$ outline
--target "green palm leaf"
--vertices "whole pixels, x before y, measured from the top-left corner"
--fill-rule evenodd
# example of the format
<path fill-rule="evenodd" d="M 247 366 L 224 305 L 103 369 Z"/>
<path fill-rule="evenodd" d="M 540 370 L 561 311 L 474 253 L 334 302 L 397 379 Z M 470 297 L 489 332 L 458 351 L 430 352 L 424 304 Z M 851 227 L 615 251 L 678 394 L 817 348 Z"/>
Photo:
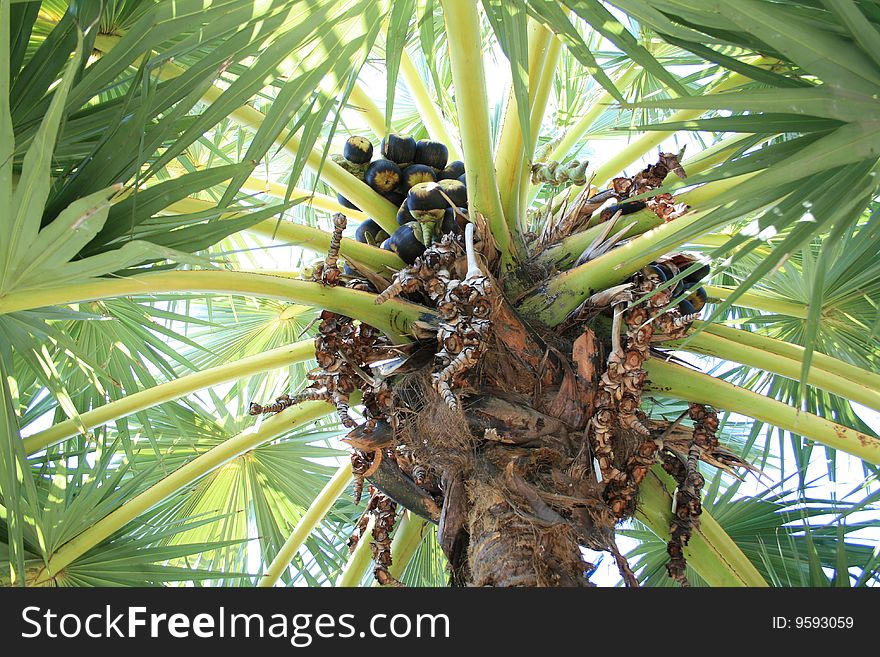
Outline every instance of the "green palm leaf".
<path fill-rule="evenodd" d="M 122 0 L 94 3 L 0 2 L 0 439 L 0 553 L 5 583 L 71 585 L 371 585 L 369 539 L 350 556 L 346 542 L 361 511 L 346 492 L 334 501 L 320 494 L 346 457 L 331 406 L 309 405 L 293 411 L 297 420 L 250 418 L 247 407 L 308 386 L 311 348 L 284 359 L 290 348 L 314 335 L 313 322 L 323 306 L 380 327 L 400 343 L 437 318 L 418 296 L 377 306 L 371 294 L 303 281 L 327 249 L 338 193 L 363 209 L 350 213 L 341 257 L 388 278 L 403 264 L 396 254 L 353 241 L 356 224 L 370 216 L 390 232 L 397 227 L 395 206 L 327 157 L 348 137 L 398 131 L 447 143 L 451 159 L 465 160 L 471 210 L 483 212 L 503 265 L 498 290 L 562 352 L 569 348 L 559 324 L 593 292 L 616 285 L 663 254 L 683 248 L 710 261 L 709 303 L 694 333 L 667 346 L 710 373 L 705 377 L 655 359 L 645 367 L 654 379 L 644 410 L 673 422 L 696 396 L 730 412 L 723 414 L 722 445 L 763 470 L 762 483 L 740 482 L 705 465 L 705 516 L 689 552 L 691 582 L 789 586 L 876 586 L 876 542 L 864 532 L 877 520 L 876 409 L 880 296 L 878 213 L 880 16 L 870 3 L 845 0 L 639 1 L 365 1 Z M 534 161 L 589 159 L 599 188 L 654 161 L 654 150 L 675 151 L 687 144 L 687 180 L 667 179 L 663 188 L 691 205 L 689 214 L 666 224 L 646 210 L 627 216 L 626 244 L 574 268 L 572 264 L 605 228 L 594 225 L 537 248 L 535 238 L 566 213 L 580 188 L 530 182 Z M 398 519 L 391 572 L 409 586 L 446 586 L 450 577 L 436 528 L 409 514 Z M 667 585 L 668 491 L 651 478 L 636 522 L 620 531 L 638 544 L 629 553 L 644 585 Z M 859 480 L 845 492 L 833 483 L 840 477 Z"/>

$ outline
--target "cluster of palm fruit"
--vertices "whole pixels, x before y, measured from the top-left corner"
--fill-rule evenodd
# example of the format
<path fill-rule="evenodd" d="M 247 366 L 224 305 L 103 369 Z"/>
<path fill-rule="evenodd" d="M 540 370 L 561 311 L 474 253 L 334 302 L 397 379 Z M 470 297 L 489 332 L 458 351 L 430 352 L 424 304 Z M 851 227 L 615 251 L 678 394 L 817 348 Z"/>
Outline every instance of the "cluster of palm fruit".
<path fill-rule="evenodd" d="M 671 298 L 676 299 L 688 293 L 678 304 L 678 309 L 682 317 L 688 318 L 698 314 L 706 305 L 708 298 L 705 288 L 698 286 L 701 281 L 708 276 L 710 270 L 708 265 L 704 265 L 682 276 L 673 287 Z M 692 259 L 679 253 L 659 260 L 649 265 L 649 269 L 658 277 L 661 285 L 680 275 L 684 271 L 690 269 L 694 263 Z"/>
<path fill-rule="evenodd" d="M 382 140 L 380 147 L 381 156 L 373 161 L 373 144 L 365 137 L 353 136 L 346 141 L 342 155 L 337 155 L 332 158 L 349 172 L 362 180 L 374 190 L 399 207 L 397 218 L 399 228 L 389 235 L 372 219 L 363 220 L 355 234 L 357 241 L 379 246 L 397 253 L 404 262 L 411 265 L 438 237 L 451 232 L 460 235 L 467 220 L 467 194 L 464 165 L 461 161 L 448 162 L 448 148 L 442 143 L 429 140 L 416 140 L 412 137 L 391 133 Z M 360 209 L 340 194 L 338 200 L 345 208 Z"/>

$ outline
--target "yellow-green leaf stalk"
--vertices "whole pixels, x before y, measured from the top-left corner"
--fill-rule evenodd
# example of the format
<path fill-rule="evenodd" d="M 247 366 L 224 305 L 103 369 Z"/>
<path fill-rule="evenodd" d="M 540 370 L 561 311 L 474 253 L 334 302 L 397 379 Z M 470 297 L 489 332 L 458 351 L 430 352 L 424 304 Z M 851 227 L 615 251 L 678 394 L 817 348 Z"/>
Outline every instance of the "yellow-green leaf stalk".
<path fill-rule="evenodd" d="M 649 131 L 631 143 L 596 169 L 594 183 L 601 188 L 615 176 L 657 147 L 670 136 L 674 135 L 676 131 Z M 703 95 L 712 95 L 733 89 L 749 81 L 745 76 L 737 73 L 732 73 L 720 81 Z M 668 117 L 667 122 L 689 121 L 700 117 L 706 110 L 681 110 Z"/>
<path fill-rule="evenodd" d="M 372 531 L 376 520 L 371 516 L 366 527 L 349 559 L 344 567 L 342 572 L 335 582 L 335 587 L 340 588 L 345 588 L 358 587 L 363 579 L 365 574 L 371 563 L 371 554 L 370 543 L 373 539 Z"/>
<path fill-rule="evenodd" d="M 741 184 L 756 174 L 750 173 L 734 177 L 709 182 L 676 195 L 675 200 L 687 204 L 694 210 L 704 210 L 717 206 L 713 199 Z M 569 264 L 581 254 L 585 248 L 591 244 L 596 232 L 581 231 L 565 238 L 557 244 L 548 248 L 537 257 L 537 261 L 547 266 Z M 645 209 L 635 213 L 621 217 L 621 226 L 634 221 L 638 222 L 638 227 L 634 227 L 626 236 L 628 237 L 645 232 L 660 225 L 660 221 L 652 211 Z M 674 221 L 681 221 L 684 217 Z"/>
<path fill-rule="evenodd" d="M 750 335 L 744 331 L 729 329 L 736 332 L 736 337 L 729 334 L 725 337 L 705 331 L 701 331 L 683 340 L 670 343 L 670 347 L 739 363 L 783 376 L 796 381 L 800 380 L 802 363 L 800 359 L 791 358 L 767 351 L 739 340 L 739 334 Z M 864 383 L 873 374 L 849 365 L 854 376 L 841 376 L 828 371 L 813 361 L 808 372 L 807 379 L 808 384 L 880 411 L 880 388 L 872 388 Z"/>
<path fill-rule="evenodd" d="M 756 136 L 750 133 L 738 133 L 733 136 L 718 141 L 683 161 L 682 165 L 686 172 L 690 176 L 703 173 L 727 160 L 732 152 L 744 146 L 746 141 L 751 140 Z M 754 143 L 753 148 L 777 136 L 776 134 L 762 135 L 761 140 Z M 664 182 L 668 183 L 677 179 L 676 174 L 670 173 Z"/>
<path fill-rule="evenodd" d="M 393 232 L 398 226 L 396 219 L 397 209 L 392 203 L 377 193 L 365 183 L 348 172 L 330 159 L 322 161 L 323 147 L 316 146 L 309 154 L 306 161 L 307 166 L 313 171 L 320 171 L 321 179 L 353 203 L 387 231 Z M 265 117 L 262 113 L 247 105 L 232 112 L 228 117 L 238 124 L 255 130 L 259 128 Z M 277 139 L 275 143 L 282 146 L 291 156 L 295 156 L 300 143 L 299 135 L 291 135 L 284 130 Z M 211 102 L 212 89 L 205 94 L 205 102 Z"/>
<path fill-rule="evenodd" d="M 437 109 L 437 105 L 406 49 L 404 47 L 400 64 L 400 73 L 407 87 L 430 137 L 434 140 L 447 145 L 450 160 L 462 160 L 462 154 L 458 141 L 449 130 L 445 121 Z"/>
<path fill-rule="evenodd" d="M 661 143 L 676 131 L 649 131 L 626 147 L 612 159 L 602 164 L 596 172 L 592 184 L 600 188 L 627 167 L 637 161 Z M 737 134 L 703 150 L 695 156 L 686 160 L 683 164 L 686 172 L 691 175 L 700 173 L 725 160 L 729 152 L 740 146 L 744 140 L 752 136 L 751 134 Z M 554 213 L 564 202 L 573 200 L 583 190 L 585 186 L 573 186 L 556 195 L 551 202 Z M 732 74 L 708 93 L 712 94 L 728 90 L 743 83 L 747 80 L 738 74 Z M 687 120 L 699 117 L 706 110 L 682 110 L 669 117 L 670 122 L 687 115 Z M 773 137 L 775 135 L 766 135 L 765 140 Z M 621 167 L 620 162 L 626 162 Z"/>
<path fill-rule="evenodd" d="M 266 220 L 255 225 L 248 230 L 261 236 L 285 242 L 325 255 L 331 240 L 331 234 L 316 228 L 294 222 Z M 394 252 L 367 244 L 348 238 L 343 238 L 340 247 L 340 256 L 368 266 L 371 270 L 387 276 L 407 266 Z"/>
<path fill-rule="evenodd" d="M 599 93 L 587 103 L 588 109 L 568 131 L 551 152 L 547 158 L 548 161 L 562 161 L 601 115 L 608 110 L 614 100 L 610 93 L 601 88 Z M 618 89 L 626 88 L 639 73 L 639 68 L 630 67 L 613 82 Z M 543 183 L 530 184 L 528 194 L 529 204 L 535 199 L 541 190 Z"/>
<path fill-rule="evenodd" d="M 672 397 L 709 405 L 719 409 L 742 414 L 791 432 L 833 448 L 841 450 L 874 464 L 880 463 L 880 440 L 868 435 L 804 411 L 799 410 L 786 404 L 700 372 L 667 362 L 657 358 L 647 360 L 644 366 L 648 374 L 647 390 Z"/>
<path fill-rule="evenodd" d="M 584 134 L 608 108 L 614 99 L 608 92 L 604 90 L 594 98 L 588 102 L 589 108 L 568 131 L 546 158 L 549 161 L 554 160 L 558 162 L 564 161 L 567 155 Z M 616 80 L 614 85 L 618 88 L 628 84 L 635 76 L 638 71 L 631 68 Z M 545 183 L 533 184 L 529 183 L 528 200 L 529 204 L 536 199 Z M 571 190 L 563 192 L 567 198 L 572 198 L 586 186 L 573 185 Z"/>
<path fill-rule="evenodd" d="M 758 310 L 768 313 L 785 315 L 802 319 L 807 319 L 808 308 L 805 304 L 789 301 L 753 292 L 745 292 L 737 297 L 733 305 Z M 736 288 L 709 285 L 704 287 L 710 299 L 723 301 L 735 292 Z"/>
<path fill-rule="evenodd" d="M 366 91 L 362 87 L 358 82 L 353 87 L 349 99 L 349 104 L 353 110 L 361 114 L 368 125 L 373 132 L 377 139 L 381 141 L 385 136 L 385 123 L 384 114 Z"/>
<path fill-rule="evenodd" d="M 695 529 L 684 551 L 687 562 L 711 587 L 768 587 L 767 583 L 753 564 L 707 510 L 703 509 L 699 522 L 699 527 Z M 670 536 L 669 529 L 672 521 L 671 506 L 671 496 L 664 480 L 667 476 L 655 466 L 642 481 L 639 491 L 639 502 L 636 513 L 637 518 L 661 539 L 668 541 Z"/>
<path fill-rule="evenodd" d="M 341 287 L 331 287 L 312 282 L 263 273 L 224 271 L 219 270 L 203 271 L 190 270 L 149 273 L 130 277 L 98 279 L 86 283 L 63 284 L 54 287 L 15 291 L 0 298 L 0 314 L 49 306 L 75 303 L 115 297 L 176 292 L 202 292 L 270 298 L 301 303 L 344 314 L 366 322 L 378 328 L 394 339 L 401 340 L 409 333 L 412 322 L 420 319 L 430 321 L 434 317 L 427 308 L 405 301 L 391 300 L 377 307 L 374 294 Z"/>
<path fill-rule="evenodd" d="M 805 347 L 757 333 L 740 330 L 720 324 L 706 324 L 701 322 L 698 326 L 702 325 L 703 331 L 712 334 L 770 353 L 799 361 L 803 360 L 805 353 Z M 834 357 L 817 351 L 813 351 L 811 360 L 812 366 L 840 377 L 855 381 L 874 390 L 880 390 L 880 374 L 868 371 Z"/>
<path fill-rule="evenodd" d="M 191 484 L 206 474 L 239 456 L 296 428 L 330 413 L 333 409 L 327 402 L 305 402 L 263 420 L 256 432 L 251 427 L 190 461 L 140 494 L 132 498 L 60 547 L 48 560 L 47 564 L 40 570 L 29 584 L 34 585 L 45 584 L 62 573 L 63 569 L 123 528 L 137 517 Z"/>
<path fill-rule="evenodd" d="M 662 224 L 627 243 L 612 250 L 584 264 L 559 274 L 540 287 L 532 291 L 519 307 L 523 313 L 541 321 L 548 326 L 554 326 L 562 321 L 588 297 L 597 292 L 621 283 L 635 271 L 648 264 L 669 250 L 656 248 L 671 236 L 675 236 L 682 228 L 702 219 L 704 212 L 692 212 L 672 222 Z"/>
<path fill-rule="evenodd" d="M 535 259 L 537 263 L 549 267 L 565 268 L 571 265 L 580 255 L 606 227 L 602 224 L 598 224 L 569 237 L 540 253 Z M 620 231 L 625 226 L 629 225 L 628 230 L 622 234 L 621 239 L 634 237 L 645 233 L 663 224 L 662 220 L 653 212 L 645 210 L 621 217 L 619 224 Z"/>
<path fill-rule="evenodd" d="M 275 585 L 301 546 L 327 514 L 352 480 L 351 463 L 344 463 L 337 471 L 312 502 L 306 512 L 300 519 L 290 536 L 281 548 L 269 566 L 265 574 L 258 582 L 257 587 L 271 587 Z"/>
<path fill-rule="evenodd" d="M 551 92 L 561 50 L 562 44 L 559 39 L 552 36 L 547 45 L 547 52 L 541 72 L 537 82 L 535 93 L 530 112 L 530 141 L 527 145 L 518 167 L 517 184 L 517 212 L 516 217 L 518 222 L 516 226 L 517 234 L 521 233 L 523 229 L 520 223 L 528 206 L 527 198 L 530 181 L 530 164 L 533 160 L 535 149 Z"/>
<path fill-rule="evenodd" d="M 487 91 L 482 59 L 481 25 L 476 3 L 468 0 L 441 0 L 447 32 L 456 104 L 463 150 L 470 209 L 485 215 L 497 246 L 501 253 L 502 269 L 504 273 L 513 272 L 520 255 L 505 220 L 494 170 L 490 164 L 494 161 L 490 139 Z"/>
<path fill-rule="evenodd" d="M 502 205 L 509 229 L 513 233 L 519 230 L 519 215 L 518 198 L 519 178 L 523 170 L 523 163 L 530 158 L 525 151 L 524 136 L 514 91 L 512 87 L 508 94 L 505 112 L 496 150 L 495 168 Z M 533 19 L 529 19 L 527 35 L 529 48 L 528 59 L 529 98 L 530 108 L 534 106 L 537 93 L 540 85 L 545 62 L 549 54 L 549 47 L 552 37 L 551 31 Z"/>
<path fill-rule="evenodd" d="M 23 440 L 24 449 L 27 454 L 33 454 L 53 444 L 78 434 L 83 429 L 88 430 L 166 402 L 182 397 L 198 390 L 248 377 L 262 372 L 284 367 L 314 357 L 314 341 L 303 340 L 198 372 L 186 375 L 141 391 L 131 393 L 122 398 L 81 414 L 74 420 L 62 421 L 42 431 L 33 434 Z"/>
<path fill-rule="evenodd" d="M 711 233 L 699 236 L 694 238 L 689 241 L 689 245 L 697 246 L 707 250 L 710 249 L 716 249 L 725 246 L 733 236 L 732 227 L 728 227 L 719 232 Z M 772 248 L 769 244 L 761 245 L 748 244 L 749 253 L 762 258 L 769 256 L 772 252 Z M 741 244 L 730 249 L 731 253 L 735 253 L 744 248 L 745 244 Z"/>

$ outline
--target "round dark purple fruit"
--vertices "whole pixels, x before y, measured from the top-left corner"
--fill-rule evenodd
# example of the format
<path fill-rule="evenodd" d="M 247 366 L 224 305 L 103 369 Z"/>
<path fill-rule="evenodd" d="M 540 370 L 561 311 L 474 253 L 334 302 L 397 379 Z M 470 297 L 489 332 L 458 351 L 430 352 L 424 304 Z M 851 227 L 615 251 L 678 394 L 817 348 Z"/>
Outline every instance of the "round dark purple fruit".
<path fill-rule="evenodd" d="M 466 210 L 462 208 L 455 209 L 451 208 L 447 208 L 440 223 L 439 231 L 441 235 L 452 233 L 458 235 L 464 234 L 464 226 L 467 222 L 467 218 L 461 214 L 466 214 Z"/>
<path fill-rule="evenodd" d="M 352 209 L 360 211 L 360 208 L 359 208 L 341 194 L 337 193 L 337 202 L 341 205 L 346 208 Z"/>
<path fill-rule="evenodd" d="M 437 183 L 421 183 L 412 187 L 407 194 L 406 207 L 412 213 L 444 210 L 449 204 L 440 192 L 441 186 Z"/>
<path fill-rule="evenodd" d="M 654 263 L 654 265 L 664 276 L 664 282 L 674 278 L 675 274 L 669 267 L 666 263 Z"/>
<path fill-rule="evenodd" d="M 381 195 L 388 200 L 394 205 L 398 207 L 405 202 L 406 196 L 405 192 L 394 191 L 384 193 Z"/>
<path fill-rule="evenodd" d="M 393 233 L 389 239 L 390 249 L 396 253 L 402 260 L 408 264 L 413 264 L 418 257 L 426 250 L 426 245 L 420 240 L 421 228 L 418 222 L 411 222 L 400 227 Z"/>
<path fill-rule="evenodd" d="M 710 269 L 709 265 L 704 265 L 685 276 L 683 280 L 686 287 L 691 287 L 710 275 Z"/>
<path fill-rule="evenodd" d="M 391 133 L 382 140 L 380 149 L 382 156 L 398 164 L 408 164 L 414 162 L 416 150 L 416 142 L 413 137 Z"/>
<path fill-rule="evenodd" d="M 382 194 L 393 192 L 402 180 L 402 173 L 400 167 L 393 161 L 386 159 L 378 159 L 370 164 L 365 173 L 365 180 L 368 185 L 376 191 Z"/>
<path fill-rule="evenodd" d="M 437 183 L 440 187 L 443 193 L 446 194 L 455 206 L 460 207 L 466 207 L 468 202 L 466 185 L 457 180 L 446 179 Z"/>
<path fill-rule="evenodd" d="M 413 164 L 403 170 L 402 187 L 407 190 L 420 183 L 432 182 L 436 182 L 436 175 L 433 169 L 429 166 L 422 164 Z"/>
<path fill-rule="evenodd" d="M 689 300 L 686 299 L 679 302 L 678 307 L 680 313 L 684 316 L 696 314 L 697 311 L 694 306 Z"/>
<path fill-rule="evenodd" d="M 708 301 L 708 295 L 706 291 L 703 287 L 700 287 L 695 290 L 686 298 L 691 303 L 695 310 L 695 312 L 700 312 L 705 306 Z"/>
<path fill-rule="evenodd" d="M 671 298 L 672 300 L 679 298 L 685 294 L 686 288 L 681 281 L 678 281 L 672 289 Z"/>
<path fill-rule="evenodd" d="M 465 174 L 464 162 L 460 161 L 454 161 L 447 164 L 445 168 L 438 172 L 437 176 L 437 180 L 450 179 L 457 179 Z"/>
<path fill-rule="evenodd" d="M 446 166 L 448 159 L 448 150 L 446 146 L 439 142 L 428 140 L 419 140 L 416 145 L 414 160 L 415 163 L 426 165 L 438 169 L 442 169 Z"/>
<path fill-rule="evenodd" d="M 659 279 L 660 283 L 664 283 L 669 280 L 668 271 L 663 267 L 656 264 L 648 264 L 643 270 L 643 274 L 647 276 L 653 276 Z"/>
<path fill-rule="evenodd" d="M 624 202 L 607 207 L 602 213 L 603 217 L 607 214 L 608 218 L 620 211 L 622 215 L 626 215 L 631 214 L 646 208 L 647 206 L 645 202 L 640 200 L 635 201 L 630 201 Z"/>
<path fill-rule="evenodd" d="M 359 242 L 374 245 L 380 244 L 384 240 L 388 238 L 388 233 L 381 228 L 381 226 L 371 219 L 366 219 L 359 224 L 355 234 L 355 239 Z"/>
<path fill-rule="evenodd" d="M 416 219 L 411 213 L 404 202 L 399 209 L 397 215 L 397 219 L 398 225 L 403 225 L 412 221 L 416 221 Z"/>
<path fill-rule="evenodd" d="M 353 136 L 348 138 L 343 149 L 343 157 L 350 162 L 357 164 L 363 164 L 367 163 L 372 159 L 373 151 L 373 145 L 367 138 L 360 136 Z"/>

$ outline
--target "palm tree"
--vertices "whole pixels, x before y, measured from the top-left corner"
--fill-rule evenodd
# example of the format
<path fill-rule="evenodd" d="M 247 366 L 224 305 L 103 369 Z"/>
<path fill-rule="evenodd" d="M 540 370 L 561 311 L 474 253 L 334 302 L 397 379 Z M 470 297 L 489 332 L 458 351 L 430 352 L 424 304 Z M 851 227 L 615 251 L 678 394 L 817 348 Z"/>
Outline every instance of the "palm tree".
<path fill-rule="evenodd" d="M 873 548 L 880 439 L 862 417 L 879 410 L 880 244 L 878 207 L 880 11 L 875 3 L 851 0 L 575 0 L 355 0 L 137 0 L 0 2 L 0 409 L 0 541 L 7 585 L 356 585 L 373 581 L 414 585 L 585 585 L 597 552 L 608 552 L 628 585 L 840 586 L 877 584 L 878 556 Z M 431 248 L 447 269 L 410 269 L 397 252 L 344 237 L 338 252 L 353 274 L 342 274 L 328 250 L 369 216 L 389 234 L 397 230 L 397 207 L 331 156 L 351 134 L 379 141 L 391 132 L 442 142 L 465 167 L 468 229 Z M 409 277 L 415 293 L 376 300 L 382 288 Z M 277 413 L 254 418 L 248 408 L 285 394 Z M 330 398 L 359 410 L 344 427 Z M 367 511 L 349 494 L 367 481 Z M 860 480 L 850 491 L 834 485 L 842 475 Z"/>

